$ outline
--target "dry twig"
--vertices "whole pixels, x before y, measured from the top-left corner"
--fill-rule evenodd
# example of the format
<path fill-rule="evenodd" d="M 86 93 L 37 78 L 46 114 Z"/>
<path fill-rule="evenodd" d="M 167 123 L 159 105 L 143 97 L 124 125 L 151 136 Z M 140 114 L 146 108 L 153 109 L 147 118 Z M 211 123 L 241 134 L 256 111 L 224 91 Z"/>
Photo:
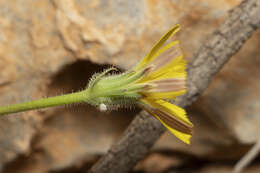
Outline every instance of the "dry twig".
<path fill-rule="evenodd" d="M 238 52 L 238 51 L 254 32 L 256 30 L 260 27 L 260 0 L 244 0 L 241 4 L 230 11 L 230 15 L 222 25 L 212 34 L 195 55 L 188 71 L 188 93 L 178 100 L 178 105 L 185 107 L 195 101 L 198 97 L 208 86 L 213 77 L 234 54 Z M 144 157 L 153 145 L 165 130 L 161 123 L 142 111 L 132 122 L 124 133 L 120 140 L 111 148 L 107 154 L 103 157 L 91 168 L 90 173 L 114 173 L 118 172 L 123 173 L 129 172 L 136 164 L 140 160 Z"/>
<path fill-rule="evenodd" d="M 258 140 L 248 152 L 241 158 L 235 166 L 234 165 L 233 173 L 241 173 L 255 158 L 259 154 L 260 148 L 260 140 Z"/>

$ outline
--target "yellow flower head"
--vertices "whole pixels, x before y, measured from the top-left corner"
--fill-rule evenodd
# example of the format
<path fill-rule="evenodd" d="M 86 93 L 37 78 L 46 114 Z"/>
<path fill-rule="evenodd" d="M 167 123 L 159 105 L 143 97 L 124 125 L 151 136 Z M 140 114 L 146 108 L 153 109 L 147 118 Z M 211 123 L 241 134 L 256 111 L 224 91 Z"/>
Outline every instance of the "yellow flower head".
<path fill-rule="evenodd" d="M 121 105 L 138 104 L 157 119 L 173 134 L 184 142 L 189 144 L 193 126 L 186 116 L 185 110 L 164 100 L 175 100 L 177 96 L 183 95 L 186 90 L 186 62 L 183 58 L 183 55 L 177 40 L 166 44 L 166 41 L 179 30 L 179 25 L 176 25 L 168 31 L 155 45 L 149 53 L 142 59 L 140 63 L 132 69 L 122 74 L 105 76 L 110 71 L 115 69 L 113 68 L 109 69 L 100 74 L 98 74 L 89 82 L 89 87 L 92 91 L 93 99 L 87 100 L 97 106 L 104 105 L 109 108 L 114 108 Z"/>
<path fill-rule="evenodd" d="M 175 105 L 163 100 L 164 99 L 169 99 L 173 100 L 177 98 L 176 97 L 184 94 L 186 90 L 186 62 L 183 58 L 182 52 L 179 46 L 179 41 L 174 41 L 165 45 L 166 41 L 179 30 L 179 25 L 176 25 L 168 31 L 142 60 L 136 67 L 137 70 L 144 68 L 150 68 L 150 72 L 137 83 L 145 83 L 151 85 L 151 89 L 141 93 L 145 96 L 141 100 L 144 109 L 155 117 L 172 133 L 184 142 L 186 143 L 190 143 L 190 138 L 192 133 L 192 129 L 193 125 L 188 119 L 186 115 L 185 110 Z"/>

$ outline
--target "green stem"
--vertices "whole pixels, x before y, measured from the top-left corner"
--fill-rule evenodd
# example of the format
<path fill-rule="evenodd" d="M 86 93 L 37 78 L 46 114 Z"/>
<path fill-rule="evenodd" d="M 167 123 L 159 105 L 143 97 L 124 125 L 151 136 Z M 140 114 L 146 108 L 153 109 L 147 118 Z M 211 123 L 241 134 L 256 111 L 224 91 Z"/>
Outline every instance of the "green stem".
<path fill-rule="evenodd" d="M 88 100 L 89 98 L 89 92 L 86 88 L 86 90 L 74 93 L 58 96 L 41 99 L 33 101 L 16 104 L 0 107 L 0 115 L 3 115 L 13 113 L 22 112 L 24 111 L 36 109 L 50 107 L 68 104 L 83 102 Z"/>

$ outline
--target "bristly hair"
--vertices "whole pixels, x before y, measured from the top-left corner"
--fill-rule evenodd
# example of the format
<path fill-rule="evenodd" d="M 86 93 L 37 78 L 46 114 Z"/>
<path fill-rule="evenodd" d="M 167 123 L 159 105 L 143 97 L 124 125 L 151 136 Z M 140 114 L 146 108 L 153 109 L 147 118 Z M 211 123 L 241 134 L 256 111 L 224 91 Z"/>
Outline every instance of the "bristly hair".
<path fill-rule="evenodd" d="M 89 81 L 87 88 L 92 88 L 99 80 L 110 72 L 113 71 L 118 71 L 118 69 L 114 67 L 110 67 L 110 68 L 104 70 L 103 72 L 99 73 L 95 73 L 91 78 Z"/>

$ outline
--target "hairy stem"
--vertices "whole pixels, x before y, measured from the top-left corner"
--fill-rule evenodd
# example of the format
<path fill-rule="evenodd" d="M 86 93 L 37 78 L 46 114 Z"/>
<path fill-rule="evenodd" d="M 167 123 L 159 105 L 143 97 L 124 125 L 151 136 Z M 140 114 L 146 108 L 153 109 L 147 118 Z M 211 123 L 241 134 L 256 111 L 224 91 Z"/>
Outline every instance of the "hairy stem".
<path fill-rule="evenodd" d="M 33 101 L 16 104 L 9 105 L 1 107 L 0 108 L 0 115 L 5 115 L 7 114 L 20 112 L 37 109 L 42 108 L 57 106 L 69 104 L 82 102 L 86 102 L 89 98 L 89 90 L 86 89 L 86 90 L 74 93 L 58 96 L 46 98 L 41 99 Z"/>

